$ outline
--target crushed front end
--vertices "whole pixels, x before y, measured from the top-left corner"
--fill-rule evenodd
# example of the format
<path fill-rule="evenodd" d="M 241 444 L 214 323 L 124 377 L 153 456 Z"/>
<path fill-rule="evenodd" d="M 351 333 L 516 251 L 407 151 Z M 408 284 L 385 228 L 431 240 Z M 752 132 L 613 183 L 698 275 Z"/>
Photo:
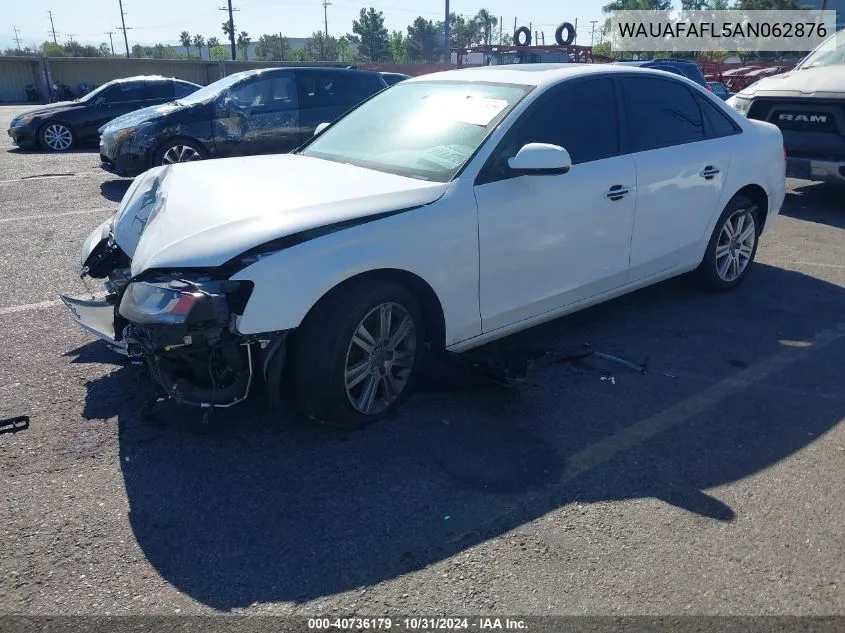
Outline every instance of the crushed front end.
<path fill-rule="evenodd" d="M 143 234 L 163 207 L 166 196 L 163 184 L 167 172 L 160 169 L 154 179 L 149 172 L 137 178 L 125 196 L 116 214 L 93 231 L 84 243 L 80 259 L 80 277 L 102 280 L 106 291 L 105 298 L 87 300 L 61 295 L 76 324 L 105 342 L 111 349 L 138 364 L 143 364 L 157 389 L 157 397 L 207 409 L 229 407 L 246 400 L 257 377 L 272 385 L 268 391 L 273 405 L 279 401 L 286 332 L 244 336 L 237 331 L 237 317 L 242 314 L 253 289 L 252 281 L 228 279 L 225 273 L 218 269 L 149 270 L 133 275 L 131 255 Z"/>

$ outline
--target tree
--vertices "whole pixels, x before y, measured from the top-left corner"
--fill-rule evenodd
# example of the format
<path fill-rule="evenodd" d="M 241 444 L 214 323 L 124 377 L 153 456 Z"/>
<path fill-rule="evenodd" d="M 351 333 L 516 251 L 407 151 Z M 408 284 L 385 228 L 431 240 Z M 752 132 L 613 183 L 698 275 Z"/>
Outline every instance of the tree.
<path fill-rule="evenodd" d="M 111 57 L 111 49 L 108 43 L 102 42 L 99 46 L 99 51 L 101 56 L 107 57 Z"/>
<path fill-rule="evenodd" d="M 251 41 L 249 36 L 246 31 L 241 31 L 237 37 L 237 45 L 242 51 L 244 56 L 244 60 L 248 62 L 248 48 Z"/>
<path fill-rule="evenodd" d="M 338 39 L 338 50 L 337 61 L 349 64 L 353 64 L 359 61 L 358 57 L 351 45 L 352 44 L 347 36 L 343 36 Z"/>
<path fill-rule="evenodd" d="M 45 41 L 41 47 L 42 54 L 48 57 L 61 57 L 68 56 L 68 54 L 62 46 L 52 43 L 54 42 Z"/>
<path fill-rule="evenodd" d="M 219 39 L 215 36 L 210 36 L 207 40 L 207 44 L 210 48 L 216 46 L 220 45 Z"/>
<path fill-rule="evenodd" d="M 185 47 L 188 58 L 190 58 L 190 48 L 192 41 L 191 34 L 187 31 L 182 31 L 179 36 L 180 44 Z"/>
<path fill-rule="evenodd" d="M 614 0 L 601 8 L 604 13 L 611 13 L 620 11 L 639 10 L 667 11 L 672 8 L 672 0 Z"/>
<path fill-rule="evenodd" d="M 367 9 L 361 8 L 358 20 L 353 21 L 353 35 L 348 36 L 349 40 L 359 45 L 359 53 L 364 60 L 371 62 L 381 62 L 390 59 L 390 52 L 388 31 L 384 25 L 384 14 L 371 7 Z"/>
<path fill-rule="evenodd" d="M 224 61 L 230 58 L 230 51 L 224 45 L 217 44 L 209 47 L 209 56 L 211 60 L 216 61 Z"/>
<path fill-rule="evenodd" d="M 438 41 L 438 32 L 433 22 L 422 17 L 417 17 L 411 25 L 407 27 L 407 34 L 405 38 L 405 46 L 408 59 L 412 62 L 431 62 L 435 61 L 437 55 Z"/>
<path fill-rule="evenodd" d="M 408 53 L 406 45 L 406 38 L 401 31 L 393 31 L 390 36 L 389 42 L 392 61 L 397 64 L 403 64 L 408 62 Z"/>
<path fill-rule="evenodd" d="M 487 10 L 483 8 L 478 11 L 474 19 L 474 20 L 480 30 L 483 45 L 488 45 L 492 43 L 494 30 L 498 23 L 498 19 Z"/>
<path fill-rule="evenodd" d="M 338 58 L 338 39 L 332 36 L 325 37 L 322 31 L 312 32 L 310 37 L 306 39 L 305 48 L 308 60 L 336 61 Z"/>
<path fill-rule="evenodd" d="M 198 53 L 198 59 L 202 59 L 202 47 L 205 43 L 205 38 L 199 34 L 195 34 L 192 39 L 194 45 L 197 49 Z"/>
<path fill-rule="evenodd" d="M 68 41 L 63 46 L 65 52 L 68 56 L 75 57 L 100 57 L 101 53 L 99 48 L 92 45 L 83 45 L 73 41 Z"/>
<path fill-rule="evenodd" d="M 254 58 L 261 61 L 279 61 L 284 60 L 289 50 L 289 43 L 287 39 L 280 35 L 274 34 L 265 34 L 260 36 L 256 46 Z"/>

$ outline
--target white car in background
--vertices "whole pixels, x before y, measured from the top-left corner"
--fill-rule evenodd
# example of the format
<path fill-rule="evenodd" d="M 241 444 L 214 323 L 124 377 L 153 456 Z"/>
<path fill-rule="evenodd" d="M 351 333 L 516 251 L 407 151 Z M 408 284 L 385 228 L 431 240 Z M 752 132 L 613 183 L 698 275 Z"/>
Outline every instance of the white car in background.
<path fill-rule="evenodd" d="M 144 359 L 163 396 L 202 407 L 226 407 L 245 399 L 256 380 L 265 380 L 274 399 L 287 384 L 297 404 L 312 419 L 350 428 L 371 422 L 394 409 L 411 393 L 425 354 L 431 349 L 461 352 L 571 312 L 692 270 L 709 287 L 725 291 L 740 284 L 750 270 L 761 233 L 774 222 L 784 198 L 784 157 L 781 133 L 774 125 L 745 119 L 692 81 L 662 72 L 615 65 L 537 65 L 464 69 L 408 79 L 369 100 L 326 128 L 294 154 L 226 159 L 153 168 L 135 179 L 115 215 L 91 233 L 82 250 L 82 274 L 107 280 L 108 297 L 102 303 L 63 297 L 78 323 L 127 356 Z"/>

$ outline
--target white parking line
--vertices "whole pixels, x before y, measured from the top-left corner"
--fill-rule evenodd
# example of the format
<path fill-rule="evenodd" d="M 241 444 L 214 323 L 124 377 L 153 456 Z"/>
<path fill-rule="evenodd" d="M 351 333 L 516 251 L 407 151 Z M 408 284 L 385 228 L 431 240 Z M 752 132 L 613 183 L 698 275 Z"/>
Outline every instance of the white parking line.
<path fill-rule="evenodd" d="M 845 323 L 841 323 L 819 332 L 804 347 L 789 347 L 709 387 L 701 392 L 682 401 L 670 408 L 638 422 L 613 435 L 591 445 L 567 459 L 561 482 L 572 480 L 583 473 L 607 462 L 658 434 L 689 420 L 753 385 L 773 375 L 791 364 L 804 359 L 815 350 L 819 350 L 845 337 Z"/>
<path fill-rule="evenodd" d="M 35 303 L 0 308 L 0 316 L 4 315 L 49 308 L 57 306 L 62 304 L 61 300 L 53 300 L 49 301 L 46 301 Z"/>
<path fill-rule="evenodd" d="M 796 264 L 803 265 L 820 267 L 840 269 L 845 269 L 845 265 L 835 264 L 830 264 L 817 262 L 801 261 L 797 261 Z"/>
<path fill-rule="evenodd" d="M 31 220 L 46 219 L 50 218 L 84 214 L 89 213 L 96 213 L 109 211 L 114 212 L 116 211 L 116 207 L 103 207 L 100 208 L 72 211 L 58 213 L 11 217 L 9 218 L 0 218 L 0 223 Z"/>

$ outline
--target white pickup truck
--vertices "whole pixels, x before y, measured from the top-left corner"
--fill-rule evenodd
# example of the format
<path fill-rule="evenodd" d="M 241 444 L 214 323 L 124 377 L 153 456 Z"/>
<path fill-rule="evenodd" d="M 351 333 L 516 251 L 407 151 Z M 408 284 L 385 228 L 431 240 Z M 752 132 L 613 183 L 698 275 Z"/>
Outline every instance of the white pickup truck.
<path fill-rule="evenodd" d="M 841 184 L 845 185 L 845 31 L 839 31 L 830 37 L 791 71 L 763 79 L 746 88 L 727 100 L 728 104 L 747 117 L 772 123 L 781 129 L 787 154 L 787 177 Z"/>

